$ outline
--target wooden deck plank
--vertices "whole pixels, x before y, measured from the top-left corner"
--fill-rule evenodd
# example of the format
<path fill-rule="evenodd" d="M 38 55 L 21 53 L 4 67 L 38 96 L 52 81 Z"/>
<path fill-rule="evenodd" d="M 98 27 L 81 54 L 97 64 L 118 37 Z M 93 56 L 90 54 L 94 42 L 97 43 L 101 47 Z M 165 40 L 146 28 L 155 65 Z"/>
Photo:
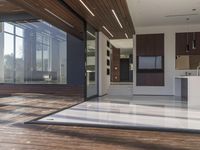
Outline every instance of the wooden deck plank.
<path fill-rule="evenodd" d="M 74 104 L 81 101 L 81 99 L 70 97 L 58 97 L 46 95 L 34 96 L 28 96 L 23 94 L 21 95 L 3 98 L 0 98 L 0 150 L 72 150 L 141 150 L 145 150 L 143 149 L 152 150 L 178 150 L 183 149 L 192 150 L 190 149 L 198 150 L 200 146 L 200 135 L 198 134 L 158 132 L 127 130 L 121 130 L 93 128 L 70 127 L 64 126 L 38 125 L 30 125 L 24 124 L 24 121 L 28 121 L 36 118 L 40 116 L 48 114 L 55 111 Z"/>

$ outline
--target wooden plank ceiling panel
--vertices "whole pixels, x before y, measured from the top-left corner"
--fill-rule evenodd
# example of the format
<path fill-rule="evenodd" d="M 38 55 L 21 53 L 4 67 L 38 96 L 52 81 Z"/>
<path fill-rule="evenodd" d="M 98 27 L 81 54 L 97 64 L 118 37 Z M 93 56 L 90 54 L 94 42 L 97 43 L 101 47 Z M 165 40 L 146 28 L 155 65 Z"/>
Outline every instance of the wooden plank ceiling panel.
<path fill-rule="evenodd" d="M 34 16 L 39 17 L 44 20 L 45 20 L 69 33 L 78 37 L 82 39 L 84 38 L 84 25 L 83 20 L 79 18 L 66 7 L 64 6 L 63 2 L 65 3 L 95 28 L 100 31 L 107 35 L 111 39 L 126 39 L 125 32 L 130 39 L 135 32 L 131 17 L 128 8 L 126 0 L 82 0 L 87 6 L 94 14 L 96 16 L 92 16 L 79 0 L 13 0 L 8 0 L 6 1 L 0 1 L 0 13 L 9 13 L 13 12 L 17 13 L 25 11 L 29 13 Z M 123 27 L 121 28 L 112 12 L 114 9 Z M 113 37 L 102 27 L 104 26 L 107 28 L 113 36 Z M 1 3 L 5 4 L 1 6 Z M 8 1 L 12 3 L 8 3 Z"/>
<path fill-rule="evenodd" d="M 9 14 L 24 13 L 24 10 L 21 8 L 7 1 L 1 0 L 0 3 L 0 15 Z"/>
<path fill-rule="evenodd" d="M 22 8 L 26 11 L 34 16 L 38 17 L 54 25 L 71 34 L 81 39 L 84 39 L 84 22 L 62 4 L 60 0 L 13 0 L 6 0 Z"/>
<path fill-rule="evenodd" d="M 92 16 L 89 12 L 82 4 L 80 0 L 62 0 L 81 16 L 89 23 L 93 26 L 98 30 L 101 31 L 106 34 L 109 38 L 114 39 L 122 39 L 126 38 L 125 33 L 127 34 L 129 38 L 133 38 L 132 37 L 135 32 L 133 24 L 128 8 L 126 0 L 82 0 L 83 3 L 93 12 L 95 16 Z M 123 27 L 124 28 L 121 28 L 112 12 L 112 8 L 116 13 Z M 113 35 L 113 37 L 102 27 L 105 26 Z"/>

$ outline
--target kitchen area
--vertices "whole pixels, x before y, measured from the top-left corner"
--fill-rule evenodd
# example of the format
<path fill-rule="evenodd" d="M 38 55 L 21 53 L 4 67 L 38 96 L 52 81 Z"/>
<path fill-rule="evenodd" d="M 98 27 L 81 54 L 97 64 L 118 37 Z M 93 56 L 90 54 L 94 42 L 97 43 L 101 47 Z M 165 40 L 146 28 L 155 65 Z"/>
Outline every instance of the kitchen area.
<path fill-rule="evenodd" d="M 200 106 L 200 55 L 200 33 L 198 32 L 191 32 L 187 33 L 177 33 L 176 36 L 176 66 L 175 87 L 175 94 L 177 97 L 181 97 L 182 100 L 187 102 L 189 108 L 199 108 Z"/>

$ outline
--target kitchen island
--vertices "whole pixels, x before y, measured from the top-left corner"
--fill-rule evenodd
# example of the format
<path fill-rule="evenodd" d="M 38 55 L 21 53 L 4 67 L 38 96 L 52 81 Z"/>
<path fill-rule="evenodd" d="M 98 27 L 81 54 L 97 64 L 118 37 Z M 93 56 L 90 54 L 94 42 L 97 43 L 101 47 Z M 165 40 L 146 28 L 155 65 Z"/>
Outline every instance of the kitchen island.
<path fill-rule="evenodd" d="M 176 77 L 175 78 L 175 95 L 179 97 L 181 97 L 181 99 L 187 101 L 188 107 L 195 108 L 200 108 L 200 76 L 178 76 Z"/>

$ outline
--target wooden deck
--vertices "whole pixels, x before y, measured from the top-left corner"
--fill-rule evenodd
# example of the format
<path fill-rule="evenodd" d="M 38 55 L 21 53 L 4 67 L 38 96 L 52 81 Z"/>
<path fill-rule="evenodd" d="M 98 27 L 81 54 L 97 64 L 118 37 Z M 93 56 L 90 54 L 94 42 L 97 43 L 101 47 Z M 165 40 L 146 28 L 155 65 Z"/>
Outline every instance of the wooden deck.
<path fill-rule="evenodd" d="M 143 149 L 152 150 L 177 150 L 186 149 L 190 150 L 193 149 L 200 150 L 200 134 L 167 133 L 165 132 L 133 131 L 108 129 L 84 128 L 76 127 L 58 126 L 36 125 L 27 125 L 23 123 L 25 122 L 60 109 L 74 104 L 81 101 L 79 98 L 63 97 L 58 97 L 46 95 L 40 95 L 25 94 L 10 97 L 0 98 L 0 150 L 145 150 Z"/>

